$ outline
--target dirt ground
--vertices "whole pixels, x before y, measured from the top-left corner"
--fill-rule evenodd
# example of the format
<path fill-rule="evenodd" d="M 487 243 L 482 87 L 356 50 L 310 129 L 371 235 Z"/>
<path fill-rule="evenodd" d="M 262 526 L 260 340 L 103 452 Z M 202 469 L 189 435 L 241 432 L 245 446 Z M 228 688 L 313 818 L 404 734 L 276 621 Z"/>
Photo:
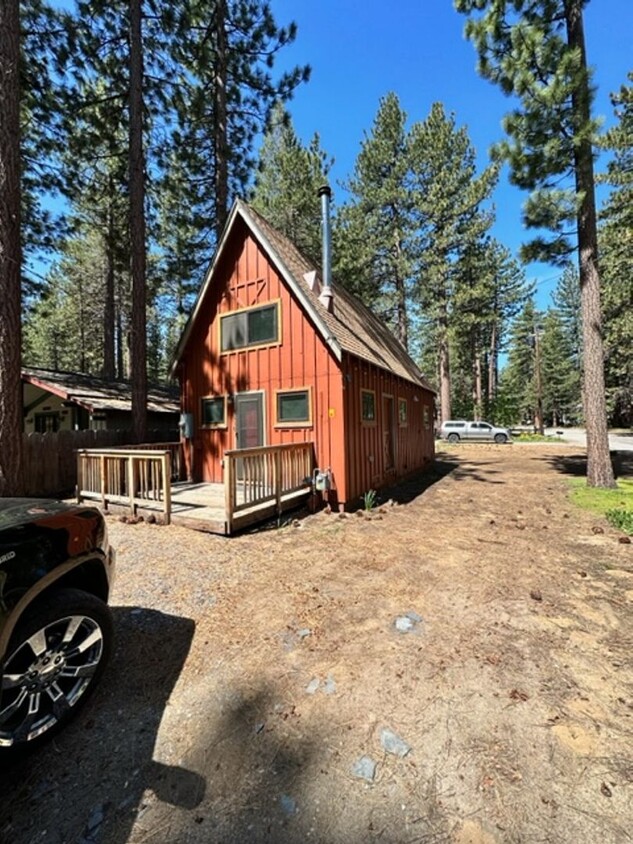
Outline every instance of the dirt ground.
<path fill-rule="evenodd" d="M 440 453 L 432 476 L 404 486 L 370 518 L 319 513 L 283 527 L 227 539 L 176 528 L 109 521 L 111 538 L 118 548 L 118 572 L 113 601 L 117 638 L 116 654 L 97 694 L 72 726 L 43 750 L 1 772 L 0 841 L 4 844 L 166 844 L 241 844 L 245 842 L 291 842 L 421 844 L 493 844 L 497 842 L 616 844 L 633 840 L 633 547 L 602 519 L 572 507 L 567 498 L 569 476 L 582 470 L 582 453 L 560 445 L 462 446 Z M 388 751 L 388 729 L 402 740 Z"/>

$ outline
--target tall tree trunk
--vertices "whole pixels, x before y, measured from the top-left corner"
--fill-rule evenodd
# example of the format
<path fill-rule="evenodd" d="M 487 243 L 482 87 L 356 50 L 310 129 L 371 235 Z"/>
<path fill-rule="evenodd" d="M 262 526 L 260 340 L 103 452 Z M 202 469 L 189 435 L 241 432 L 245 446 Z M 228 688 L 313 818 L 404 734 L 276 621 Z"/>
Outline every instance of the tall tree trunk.
<path fill-rule="evenodd" d="M 405 282 L 401 276 L 400 269 L 402 261 L 402 244 L 399 231 L 396 230 L 395 243 L 396 273 L 394 281 L 396 296 L 397 324 L 397 335 L 404 348 L 408 351 L 408 330 L 407 301 Z"/>
<path fill-rule="evenodd" d="M 487 394 L 489 403 L 493 402 L 496 396 L 497 374 L 497 362 L 498 358 L 497 345 L 497 326 L 493 324 L 489 348 L 488 367 L 488 385 Z"/>
<path fill-rule="evenodd" d="M 224 228 L 228 214 L 228 148 L 227 125 L 227 78 L 228 74 L 227 53 L 227 38 L 226 29 L 228 14 L 226 0 L 216 0 L 216 52 L 214 88 L 215 106 L 215 123 L 214 127 L 215 151 L 215 190 L 216 212 L 216 237 L 218 241 Z"/>
<path fill-rule="evenodd" d="M 117 287 L 118 287 L 118 298 L 116 310 L 116 339 L 115 343 L 116 349 L 116 378 L 119 380 L 125 380 L 125 369 L 124 340 L 122 305 L 123 299 L 122 280 L 119 276 Z"/>
<path fill-rule="evenodd" d="M 142 0 L 129 0 L 130 30 L 129 131 L 129 214 L 131 245 L 132 300 L 131 339 L 132 423 L 136 442 L 143 442 L 146 436 L 147 407 L 146 334 L 146 242 L 144 205 L 145 193 L 144 179 L 145 175 L 143 141 L 143 63 L 141 22 Z"/>
<path fill-rule="evenodd" d="M 544 435 L 543 395 L 542 382 L 542 373 L 539 329 L 537 325 L 534 325 L 534 336 L 535 367 L 536 405 L 534 417 L 534 427 L 536 432 L 541 435 Z"/>
<path fill-rule="evenodd" d="M 450 366 L 448 334 L 448 315 L 446 297 L 440 305 L 437 323 L 438 329 L 437 335 L 438 353 L 438 360 L 440 395 L 440 423 L 451 419 L 451 399 Z"/>
<path fill-rule="evenodd" d="M 598 259 L 593 152 L 590 138 L 584 135 L 574 147 L 576 189 L 582 200 L 577 216 L 584 362 L 584 406 L 587 437 L 587 482 L 589 486 L 610 488 L 616 486 L 610 458 L 605 397 L 604 361 Z M 568 44 L 580 52 L 583 71 L 587 68 L 581 0 L 565 0 L 565 9 Z M 586 74 L 573 95 L 572 105 L 580 126 L 590 125 L 590 91 Z"/>
<path fill-rule="evenodd" d="M 482 366 L 481 355 L 475 342 L 473 345 L 473 388 L 474 410 L 474 418 L 479 421 L 482 416 L 482 408 L 483 404 L 482 397 Z"/>
<path fill-rule="evenodd" d="M 1 0 L 0 5 L 0 496 L 20 496 L 23 492 L 22 431 L 21 341 L 21 252 L 20 229 L 20 131 L 19 114 L 20 94 L 19 71 L 20 39 L 19 8 L 18 0 Z"/>
<path fill-rule="evenodd" d="M 106 263 L 105 280 L 105 296 L 103 326 L 103 334 L 104 338 L 102 372 L 103 377 L 113 381 L 115 377 L 115 283 L 114 234 L 114 214 L 111 201 L 108 206 L 107 234 L 105 240 Z M 114 188 L 110 178 L 110 194 L 112 197 Z"/>

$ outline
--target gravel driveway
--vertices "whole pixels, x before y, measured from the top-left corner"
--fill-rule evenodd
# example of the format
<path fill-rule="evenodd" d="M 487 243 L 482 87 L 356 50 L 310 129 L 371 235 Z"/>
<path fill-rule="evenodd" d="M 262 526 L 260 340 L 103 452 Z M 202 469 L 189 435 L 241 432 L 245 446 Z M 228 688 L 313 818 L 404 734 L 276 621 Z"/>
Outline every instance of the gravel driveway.
<path fill-rule="evenodd" d="M 36 755 L 1 771 L 0 841 L 12 844 L 221 844 L 268 842 L 481 844 L 535 842 L 624 844 L 631 841 L 633 825 L 633 549 L 605 521 L 573 508 L 567 500 L 567 476 L 582 469 L 583 455 L 564 445 L 535 447 L 479 445 L 439 453 L 434 475 L 400 488 L 396 500 L 367 516 L 315 514 L 282 527 L 227 539 L 177 528 L 109 521 L 111 537 L 118 549 L 118 571 L 113 602 L 118 645 L 101 688 L 73 726 Z"/>

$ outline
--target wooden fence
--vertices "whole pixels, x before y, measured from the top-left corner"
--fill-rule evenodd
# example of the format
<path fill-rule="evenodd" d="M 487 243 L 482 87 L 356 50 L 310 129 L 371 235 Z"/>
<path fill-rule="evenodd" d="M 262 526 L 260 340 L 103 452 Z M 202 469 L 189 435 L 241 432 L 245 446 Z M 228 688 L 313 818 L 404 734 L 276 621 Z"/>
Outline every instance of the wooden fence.
<path fill-rule="evenodd" d="M 81 431 L 61 431 L 41 434 L 35 433 L 23 435 L 23 450 L 25 495 L 34 497 L 57 496 L 73 493 L 77 484 L 77 469 L 76 450 L 86 449 L 128 446 L 132 438 L 132 432 L 128 430 L 85 430 Z M 148 432 L 148 439 L 151 444 L 144 444 L 141 448 L 154 448 L 154 441 L 165 439 L 165 434 L 161 431 Z M 180 472 L 180 457 L 178 453 L 174 470 Z M 166 449 L 165 443 L 159 442 L 161 449 Z"/>
<path fill-rule="evenodd" d="M 84 500 L 96 500 L 105 511 L 111 503 L 128 507 L 133 516 L 138 507 L 161 504 L 164 522 L 169 524 L 171 516 L 171 450 L 141 450 L 128 448 L 82 450 L 77 452 L 77 498 L 80 503 Z"/>
<path fill-rule="evenodd" d="M 224 476 L 227 528 L 227 532 L 231 534 L 234 515 L 249 509 L 260 508 L 268 503 L 274 506 L 274 510 L 278 515 L 283 511 L 283 497 L 309 488 L 314 464 L 314 447 L 312 442 L 260 447 L 226 451 L 224 457 Z"/>

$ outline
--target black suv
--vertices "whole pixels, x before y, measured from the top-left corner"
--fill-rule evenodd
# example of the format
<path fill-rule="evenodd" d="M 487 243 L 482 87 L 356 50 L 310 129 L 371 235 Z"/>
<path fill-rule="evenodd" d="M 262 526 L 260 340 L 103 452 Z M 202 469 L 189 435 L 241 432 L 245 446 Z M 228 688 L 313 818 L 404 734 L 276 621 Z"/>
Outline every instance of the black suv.
<path fill-rule="evenodd" d="M 44 500 L 0 498 L 0 755 L 8 750 L 28 747 L 46 738 L 71 718 L 93 689 L 104 668 L 112 647 L 112 622 L 107 604 L 114 572 L 114 552 L 109 546 L 104 518 L 97 509 Z"/>

